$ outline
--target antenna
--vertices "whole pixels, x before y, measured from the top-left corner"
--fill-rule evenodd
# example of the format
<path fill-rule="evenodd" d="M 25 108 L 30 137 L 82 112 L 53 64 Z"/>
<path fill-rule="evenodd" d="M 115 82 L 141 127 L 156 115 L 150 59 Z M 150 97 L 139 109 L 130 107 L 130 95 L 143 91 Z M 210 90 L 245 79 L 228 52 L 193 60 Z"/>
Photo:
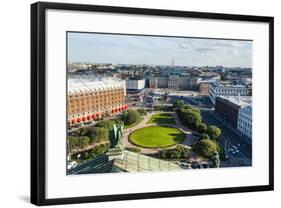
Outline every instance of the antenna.
<path fill-rule="evenodd" d="M 173 57 L 172 60 L 171 65 L 174 66 L 175 66 L 175 59 Z"/>

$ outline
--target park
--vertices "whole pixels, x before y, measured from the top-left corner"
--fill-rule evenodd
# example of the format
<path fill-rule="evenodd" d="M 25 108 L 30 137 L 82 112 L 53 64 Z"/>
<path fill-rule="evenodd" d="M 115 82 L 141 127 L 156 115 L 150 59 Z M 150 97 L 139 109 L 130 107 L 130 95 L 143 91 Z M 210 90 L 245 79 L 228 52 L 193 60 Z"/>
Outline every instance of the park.
<path fill-rule="evenodd" d="M 165 111 L 147 111 L 143 109 L 132 109 L 127 111 L 112 119 L 102 120 L 98 121 L 94 127 L 86 128 L 82 128 L 74 132 L 69 137 L 69 142 L 73 155 L 75 159 L 79 153 L 82 160 L 87 160 L 103 154 L 114 155 L 110 146 L 113 134 L 113 126 L 123 125 L 124 129 L 119 145 L 119 152 L 125 150 L 144 155 L 166 160 L 186 160 L 184 161 L 203 160 L 208 161 L 217 152 L 221 153 L 217 139 L 220 135 L 219 128 L 212 126 L 208 126 L 203 123 L 199 110 L 191 106 L 178 102 L 175 106 L 175 110 Z"/>
<path fill-rule="evenodd" d="M 141 128 L 135 131 L 131 134 L 129 138 L 130 142 L 131 142 L 137 146 L 139 146 L 145 148 L 163 148 L 172 146 L 182 142 L 184 140 L 185 136 L 183 132 L 176 128 L 167 126 L 149 126 L 147 127 Z"/>

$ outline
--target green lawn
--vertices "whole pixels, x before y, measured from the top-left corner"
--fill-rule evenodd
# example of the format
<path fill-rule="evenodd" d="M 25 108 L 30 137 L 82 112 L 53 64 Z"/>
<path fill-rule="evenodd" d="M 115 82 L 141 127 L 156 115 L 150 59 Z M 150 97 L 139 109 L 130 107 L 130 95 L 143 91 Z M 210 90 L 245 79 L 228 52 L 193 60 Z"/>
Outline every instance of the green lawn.
<path fill-rule="evenodd" d="M 147 123 L 150 124 L 175 124 L 174 118 L 173 117 L 171 113 L 167 113 L 161 112 L 163 113 L 158 113 L 153 115 Z"/>
<path fill-rule="evenodd" d="M 129 140 L 134 144 L 141 147 L 150 148 L 155 148 L 160 147 L 162 148 L 172 146 L 179 143 L 183 141 L 185 137 L 185 134 L 177 128 L 164 126 L 148 126 L 150 127 L 146 127 L 139 129 L 138 129 L 131 134 Z"/>

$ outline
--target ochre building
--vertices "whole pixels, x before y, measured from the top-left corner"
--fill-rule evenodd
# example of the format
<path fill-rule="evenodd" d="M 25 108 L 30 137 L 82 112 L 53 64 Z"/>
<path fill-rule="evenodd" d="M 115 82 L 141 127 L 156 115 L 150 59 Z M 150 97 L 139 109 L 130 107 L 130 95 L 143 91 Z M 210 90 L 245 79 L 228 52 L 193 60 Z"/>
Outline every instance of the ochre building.
<path fill-rule="evenodd" d="M 67 111 L 68 124 L 74 125 L 78 123 L 83 123 L 88 122 L 99 119 L 105 116 L 109 116 L 111 115 L 128 109 L 128 105 L 125 104 L 125 100 L 126 90 L 125 80 L 121 80 L 116 78 L 110 77 L 105 78 L 91 79 L 68 79 Z"/>

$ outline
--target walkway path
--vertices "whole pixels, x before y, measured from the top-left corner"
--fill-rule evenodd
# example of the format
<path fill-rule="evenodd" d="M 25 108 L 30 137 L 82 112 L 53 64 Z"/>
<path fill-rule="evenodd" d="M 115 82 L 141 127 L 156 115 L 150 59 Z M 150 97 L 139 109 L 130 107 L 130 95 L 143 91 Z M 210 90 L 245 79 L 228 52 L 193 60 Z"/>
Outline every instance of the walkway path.
<path fill-rule="evenodd" d="M 156 112 L 154 113 L 148 113 L 140 123 L 135 126 L 132 127 L 124 130 L 124 133 L 122 141 L 123 145 L 127 147 L 138 147 L 141 151 L 141 153 L 148 154 L 153 154 L 158 152 L 158 148 L 143 148 L 136 146 L 129 142 L 129 134 L 136 130 L 142 128 L 149 126 L 157 126 L 157 124 L 149 124 L 147 123 L 150 119 L 152 115 L 159 113 L 160 112 Z M 189 149 L 193 141 L 193 136 L 191 131 L 180 123 L 179 119 L 176 113 L 173 113 L 173 116 L 176 123 L 175 125 L 171 124 L 164 124 L 162 125 L 174 127 L 179 129 L 183 132 L 184 132 L 186 136 L 184 140 L 181 144 L 187 146 Z"/>
<path fill-rule="evenodd" d="M 181 123 L 179 120 L 178 116 L 175 112 L 173 115 L 173 116 L 176 123 L 176 127 L 180 129 L 186 134 L 186 138 L 185 139 L 182 143 L 184 145 L 185 145 L 190 148 L 190 147 L 194 141 L 193 138 L 192 131 L 183 125 Z"/>

